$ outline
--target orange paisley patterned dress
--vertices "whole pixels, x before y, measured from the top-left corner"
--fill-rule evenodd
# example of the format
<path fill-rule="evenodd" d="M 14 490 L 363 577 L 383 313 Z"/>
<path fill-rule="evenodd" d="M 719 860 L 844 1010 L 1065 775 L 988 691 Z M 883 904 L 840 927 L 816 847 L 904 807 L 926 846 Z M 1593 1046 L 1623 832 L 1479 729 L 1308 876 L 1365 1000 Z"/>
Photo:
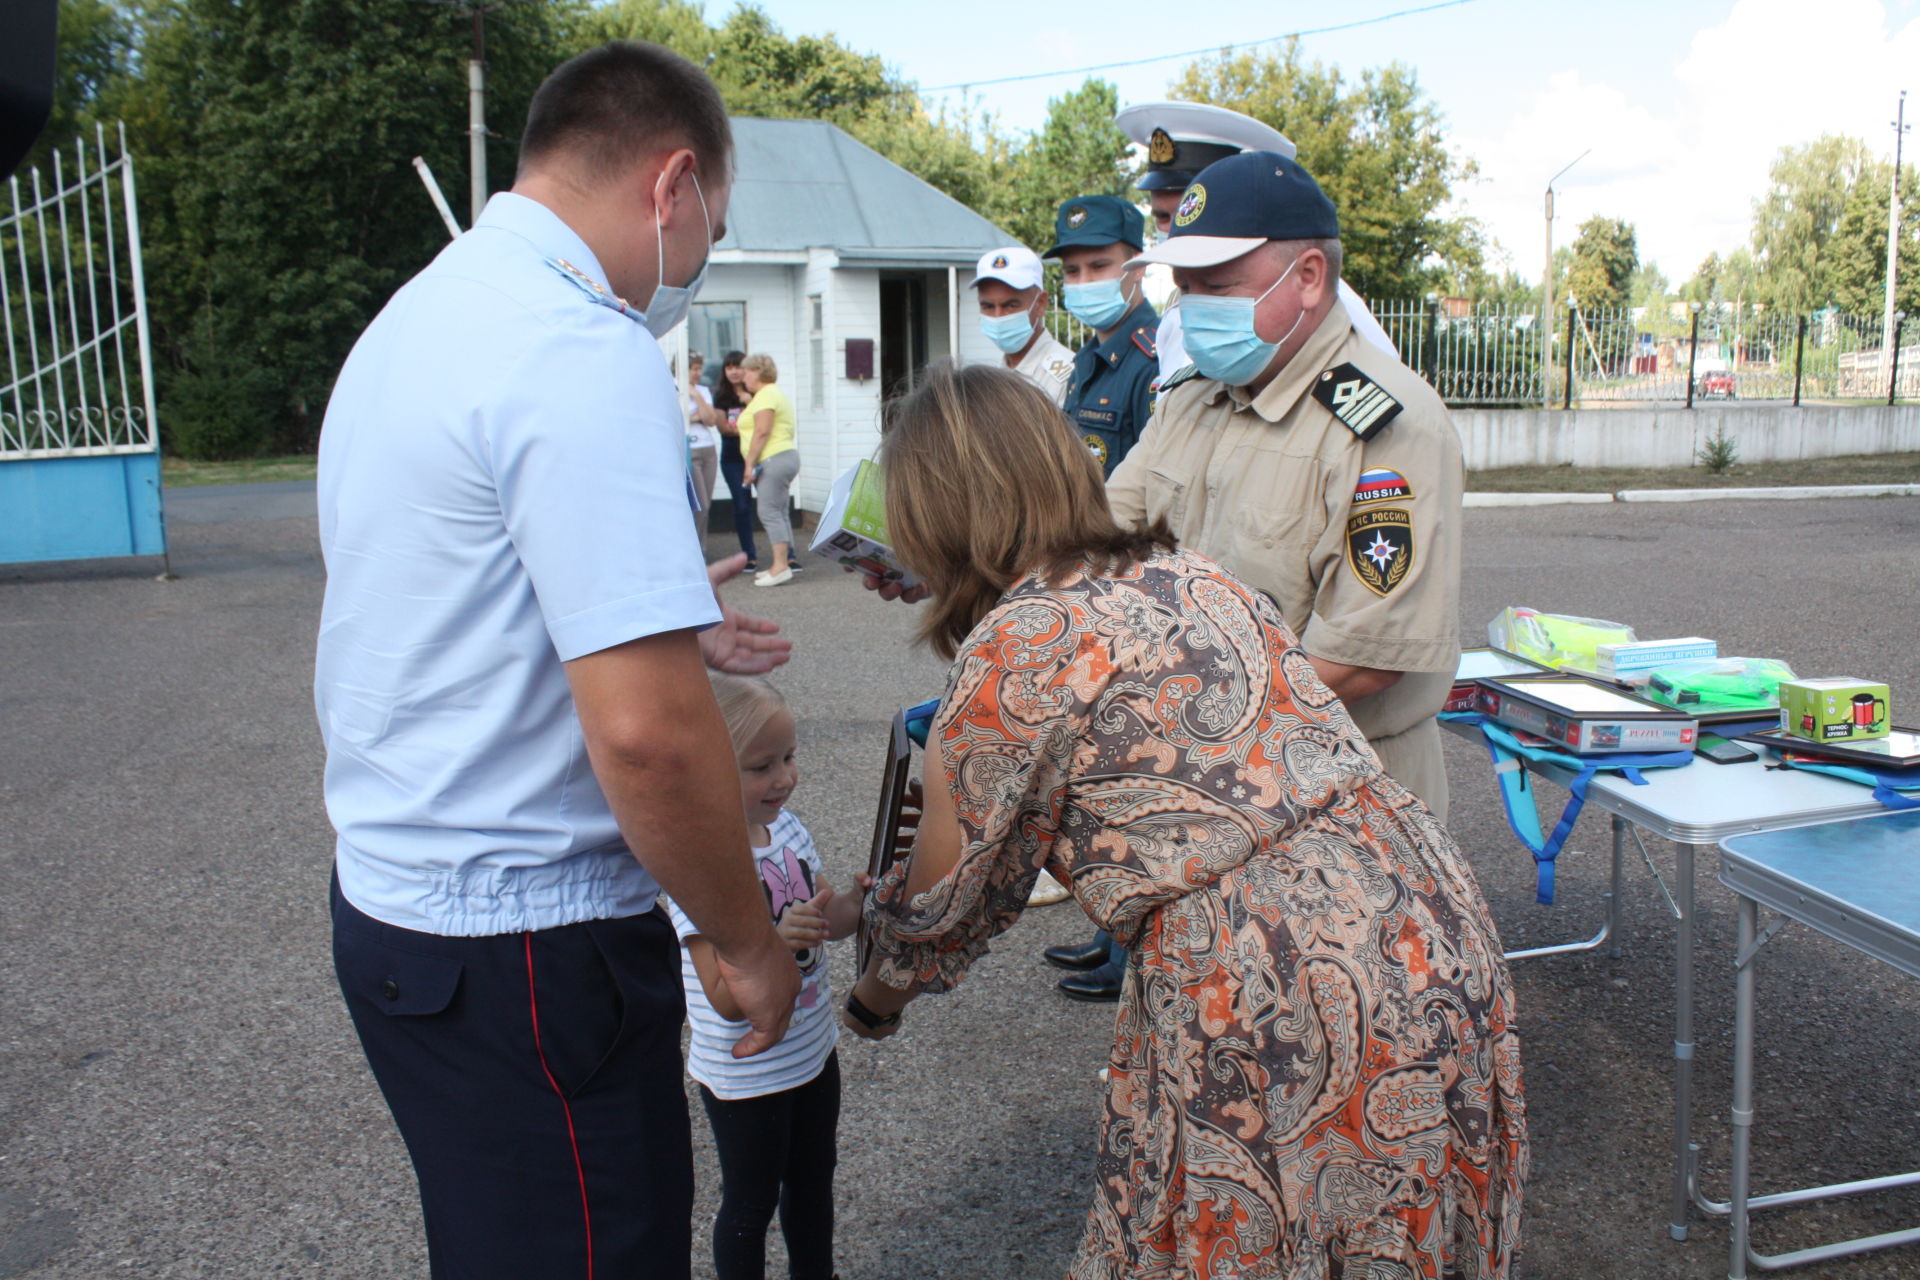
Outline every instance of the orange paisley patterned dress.
<path fill-rule="evenodd" d="M 964 642 L 934 726 L 963 831 L 962 856 L 950 875 L 918 896 L 906 894 L 904 864 L 879 884 L 869 914 L 884 981 L 900 989 L 948 990 L 1019 915 L 1043 866 L 1068 881 L 1084 910 L 1133 952 L 1118 1017 L 1097 1157 L 1096 1194 L 1069 1280 L 1496 1280 L 1509 1274 L 1517 1245 L 1528 1152 L 1514 996 L 1497 934 L 1459 848 L 1418 800 L 1388 776 L 1269 601 L 1202 556 L 1177 550 L 1111 575 L 1020 581 Z"/>

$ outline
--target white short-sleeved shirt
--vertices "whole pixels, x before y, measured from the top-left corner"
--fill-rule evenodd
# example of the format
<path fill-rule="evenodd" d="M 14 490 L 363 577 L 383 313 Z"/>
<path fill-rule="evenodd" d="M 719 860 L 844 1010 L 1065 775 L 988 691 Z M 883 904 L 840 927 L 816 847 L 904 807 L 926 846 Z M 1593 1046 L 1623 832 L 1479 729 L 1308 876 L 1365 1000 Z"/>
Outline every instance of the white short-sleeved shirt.
<path fill-rule="evenodd" d="M 358 341 L 335 384 L 318 452 L 319 528 L 328 577 L 316 655 L 315 704 L 327 752 L 325 791 L 342 893 L 365 914 L 401 927 L 452 936 L 492 935 L 650 911 L 659 889 L 628 851 L 590 765 L 562 663 L 650 634 L 711 625 L 720 619 L 687 506 L 684 418 L 661 350 L 634 313 L 553 264 L 562 260 L 592 282 L 604 280 L 594 254 L 559 217 L 531 198 L 496 194 L 474 226 L 396 293 Z"/>
<path fill-rule="evenodd" d="M 819 945 L 797 956 L 803 982 L 786 1035 L 775 1047 L 748 1059 L 734 1059 L 730 1050 L 751 1029 L 748 1023 L 724 1019 L 709 1003 L 688 950 L 682 947 L 682 975 L 690 1028 L 688 1071 L 723 1101 L 757 1097 L 798 1087 L 816 1077 L 837 1045 L 840 1027 L 831 1004 L 825 948 Z M 800 820 L 784 809 L 770 826 L 770 845 L 753 851 L 774 922 L 794 903 L 809 901 L 816 891 L 822 869 L 813 841 Z M 684 940 L 700 931 L 670 898 L 665 902 L 677 934 Z"/>
<path fill-rule="evenodd" d="M 713 405 L 710 391 L 703 385 L 697 383 L 692 386 L 690 395 L 682 400 L 686 418 L 686 433 L 687 445 L 691 449 L 719 448 L 720 436 L 716 428 L 696 421 L 694 415 L 696 404 L 711 409 Z"/>

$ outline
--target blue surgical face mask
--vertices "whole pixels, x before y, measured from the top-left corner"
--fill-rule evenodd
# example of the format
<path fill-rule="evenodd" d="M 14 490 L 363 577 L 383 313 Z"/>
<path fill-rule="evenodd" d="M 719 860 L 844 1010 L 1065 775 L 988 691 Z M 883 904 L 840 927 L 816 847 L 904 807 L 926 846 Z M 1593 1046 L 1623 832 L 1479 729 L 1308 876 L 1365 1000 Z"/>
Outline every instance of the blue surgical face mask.
<path fill-rule="evenodd" d="M 657 261 L 660 281 L 648 306 L 642 313 L 645 326 L 658 339 L 663 338 L 686 318 L 692 302 L 704 285 L 708 270 L 708 259 L 704 257 L 700 269 L 686 286 L 669 286 L 664 283 L 664 233 L 659 223 L 658 207 L 656 202 Z M 712 239 L 710 220 L 696 173 L 690 175 L 702 211 L 709 256 Z"/>
<path fill-rule="evenodd" d="M 1186 352 L 1204 377 L 1232 386 L 1244 386 L 1258 376 L 1305 318 L 1304 309 L 1280 340 L 1270 343 L 1260 338 L 1255 327 L 1255 311 L 1260 302 L 1290 276 L 1299 258 L 1258 298 L 1230 297 L 1183 294 L 1179 302 Z"/>
<path fill-rule="evenodd" d="M 984 335 L 1006 354 L 1016 354 L 1025 348 L 1034 336 L 1035 325 L 1030 312 L 1025 310 L 1008 315 L 980 317 L 980 327 Z"/>
<path fill-rule="evenodd" d="M 1113 329 L 1128 313 L 1134 304 L 1128 300 L 1119 277 L 1090 283 L 1066 284 L 1063 291 L 1063 302 L 1068 311 L 1083 323 L 1097 330 Z"/>

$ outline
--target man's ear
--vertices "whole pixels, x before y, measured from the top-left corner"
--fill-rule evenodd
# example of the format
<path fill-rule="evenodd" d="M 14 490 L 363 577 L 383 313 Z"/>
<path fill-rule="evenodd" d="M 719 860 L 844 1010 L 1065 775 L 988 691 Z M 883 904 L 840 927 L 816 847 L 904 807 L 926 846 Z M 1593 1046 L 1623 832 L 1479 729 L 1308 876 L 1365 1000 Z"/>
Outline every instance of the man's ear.
<path fill-rule="evenodd" d="M 1300 253 L 1294 275 L 1301 281 L 1303 293 L 1315 299 L 1310 305 L 1315 305 L 1333 295 L 1334 286 L 1330 279 L 1329 265 L 1325 254 L 1317 248 L 1309 248 Z"/>
<path fill-rule="evenodd" d="M 699 218 L 699 201 L 694 192 L 693 184 L 697 179 L 697 161 L 692 149 L 679 148 L 665 154 L 659 165 L 651 188 L 663 227 L 675 225 L 676 219 L 686 215 L 690 205 L 694 218 Z"/>

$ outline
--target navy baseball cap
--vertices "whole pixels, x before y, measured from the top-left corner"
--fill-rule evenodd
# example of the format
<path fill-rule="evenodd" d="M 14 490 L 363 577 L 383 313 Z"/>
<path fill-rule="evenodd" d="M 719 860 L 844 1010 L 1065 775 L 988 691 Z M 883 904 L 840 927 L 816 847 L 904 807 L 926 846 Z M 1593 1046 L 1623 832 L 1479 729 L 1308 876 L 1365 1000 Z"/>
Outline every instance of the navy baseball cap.
<path fill-rule="evenodd" d="M 1055 244 L 1041 256 L 1049 258 L 1057 257 L 1062 249 L 1077 246 L 1096 247 L 1122 243 L 1138 249 L 1144 244 L 1144 218 L 1137 208 L 1117 197 L 1105 195 L 1086 195 L 1065 201 L 1058 208 L 1055 221 Z"/>
<path fill-rule="evenodd" d="M 1129 261 L 1129 267 L 1158 261 L 1179 268 L 1209 267 L 1240 257 L 1270 240 L 1338 239 L 1337 212 L 1313 178 L 1294 160 L 1275 151 L 1250 151 L 1209 164 L 1186 190 L 1172 218 L 1169 236 L 1152 250 Z"/>

